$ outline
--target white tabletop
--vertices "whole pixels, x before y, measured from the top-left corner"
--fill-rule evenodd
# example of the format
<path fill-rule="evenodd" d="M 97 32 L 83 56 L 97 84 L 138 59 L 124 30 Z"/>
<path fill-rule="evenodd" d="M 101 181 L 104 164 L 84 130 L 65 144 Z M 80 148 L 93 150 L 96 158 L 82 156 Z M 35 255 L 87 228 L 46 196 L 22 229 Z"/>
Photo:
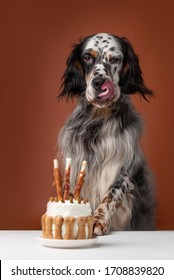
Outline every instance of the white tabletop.
<path fill-rule="evenodd" d="M 114 232 L 106 236 L 99 237 L 96 244 L 90 247 L 77 248 L 69 249 L 51 248 L 40 245 L 37 239 L 37 236 L 41 235 L 41 231 L 0 231 L 0 259 L 6 260 L 29 259 L 41 260 L 58 259 L 64 260 L 69 259 L 93 260 L 118 259 L 122 260 L 125 259 L 149 259 L 151 260 L 170 259 L 174 260 L 174 231 L 128 232 L 130 231 L 122 232 Z"/>

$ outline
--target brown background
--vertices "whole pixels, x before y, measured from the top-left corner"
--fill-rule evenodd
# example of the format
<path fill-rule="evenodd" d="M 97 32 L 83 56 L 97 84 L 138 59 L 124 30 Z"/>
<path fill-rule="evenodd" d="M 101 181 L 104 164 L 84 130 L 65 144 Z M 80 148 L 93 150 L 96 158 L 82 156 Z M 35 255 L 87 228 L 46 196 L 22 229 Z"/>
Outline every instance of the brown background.
<path fill-rule="evenodd" d="M 59 89 L 61 77 L 65 68 L 65 62 L 70 50 L 70 46 L 80 38 L 93 33 L 104 32 L 112 33 L 129 38 L 139 56 L 146 84 L 156 92 L 156 96 L 149 104 L 142 100 L 137 95 L 132 98 L 138 111 L 142 113 L 146 121 L 145 133 L 143 143 L 144 150 L 150 165 L 156 178 L 157 206 L 157 229 L 174 229 L 174 147 L 174 132 L 173 127 L 174 119 L 173 64 L 174 66 L 173 10 L 172 1 L 119 1 L 115 0 L 111 1 L 79 1 L 75 0 L 71 1 L 64 0 L 60 1 L 12 1 L 4 0 L 1 7 L 2 30 L 1 37 L 1 80 L 0 107 L 1 132 L 0 139 L 1 143 L 0 166 L 0 229 L 40 229 L 40 216 L 45 210 L 48 197 L 54 193 L 52 186 L 52 160 L 54 156 L 57 136 L 59 131 L 68 115 L 69 115 L 76 104 L 63 102 L 57 104 L 56 99 Z"/>

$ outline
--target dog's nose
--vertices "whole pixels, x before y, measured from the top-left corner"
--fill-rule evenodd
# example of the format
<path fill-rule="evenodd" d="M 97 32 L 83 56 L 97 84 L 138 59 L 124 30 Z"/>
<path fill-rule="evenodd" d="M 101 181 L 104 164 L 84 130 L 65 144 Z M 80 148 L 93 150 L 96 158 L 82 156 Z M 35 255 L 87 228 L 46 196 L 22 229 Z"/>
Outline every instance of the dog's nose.
<path fill-rule="evenodd" d="M 97 90 L 100 90 L 102 85 L 105 81 L 105 79 L 100 77 L 96 77 L 98 78 L 94 78 L 92 82 L 93 87 Z"/>

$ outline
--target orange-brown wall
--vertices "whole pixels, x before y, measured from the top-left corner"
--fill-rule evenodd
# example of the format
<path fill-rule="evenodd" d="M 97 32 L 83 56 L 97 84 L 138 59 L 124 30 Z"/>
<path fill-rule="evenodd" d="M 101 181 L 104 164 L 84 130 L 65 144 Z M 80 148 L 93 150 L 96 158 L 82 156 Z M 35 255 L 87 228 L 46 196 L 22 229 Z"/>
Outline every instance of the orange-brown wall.
<path fill-rule="evenodd" d="M 115 0 L 109 1 L 77 1 L 59 0 L 43 1 L 10 1 L 6 0 L 1 7 L 2 33 L 0 46 L 2 59 L 1 66 L 0 118 L 1 122 L 0 139 L 1 144 L 0 165 L 0 229 L 40 229 L 40 216 L 44 213 L 48 197 L 54 194 L 52 171 L 52 160 L 54 156 L 57 136 L 59 131 L 68 115 L 72 112 L 75 104 L 63 102 L 57 104 L 56 99 L 62 75 L 65 69 L 65 62 L 70 51 L 70 46 L 80 38 L 93 33 L 102 32 L 114 33 L 129 38 L 139 56 L 146 84 L 156 92 L 156 97 L 152 99 L 150 104 L 140 99 L 137 95 L 132 98 L 138 111 L 142 113 L 146 121 L 146 126 L 143 145 L 147 158 L 156 178 L 157 208 L 157 229 L 174 229 L 174 107 L 174 95 L 173 91 L 174 71 L 174 45 L 173 30 L 174 26 L 172 1 L 161 1 L 157 0 L 149 1 L 129 0 L 119 1 Z"/>

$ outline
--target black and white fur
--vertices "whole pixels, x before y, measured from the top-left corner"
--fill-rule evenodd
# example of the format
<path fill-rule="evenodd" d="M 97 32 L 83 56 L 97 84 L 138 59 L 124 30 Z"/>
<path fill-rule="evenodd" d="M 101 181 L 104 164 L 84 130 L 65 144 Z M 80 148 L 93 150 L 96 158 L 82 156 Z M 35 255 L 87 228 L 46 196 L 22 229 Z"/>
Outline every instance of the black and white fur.
<path fill-rule="evenodd" d="M 72 52 L 67 61 L 67 68 L 64 74 L 62 84 L 62 89 L 59 98 L 72 98 L 77 97 L 78 101 L 78 105 L 62 129 L 59 138 L 59 147 L 64 159 L 70 156 L 73 160 L 71 171 L 71 185 L 75 186 L 76 180 L 82 161 L 86 160 L 88 163 L 82 196 L 90 199 L 95 218 L 94 219 L 94 235 L 108 234 L 112 230 L 150 230 L 154 228 L 153 197 L 153 190 L 151 176 L 139 143 L 143 130 L 143 122 L 140 116 L 136 111 L 130 100 L 129 95 L 137 92 L 147 100 L 149 96 L 153 95 L 152 91 L 146 87 L 143 80 L 138 58 L 128 40 L 114 35 L 104 33 L 88 36 L 78 44 L 74 45 Z M 114 86 L 114 97 L 110 100 L 104 100 L 99 98 L 99 92 L 101 92 L 101 86 L 106 79 L 112 82 Z"/>

